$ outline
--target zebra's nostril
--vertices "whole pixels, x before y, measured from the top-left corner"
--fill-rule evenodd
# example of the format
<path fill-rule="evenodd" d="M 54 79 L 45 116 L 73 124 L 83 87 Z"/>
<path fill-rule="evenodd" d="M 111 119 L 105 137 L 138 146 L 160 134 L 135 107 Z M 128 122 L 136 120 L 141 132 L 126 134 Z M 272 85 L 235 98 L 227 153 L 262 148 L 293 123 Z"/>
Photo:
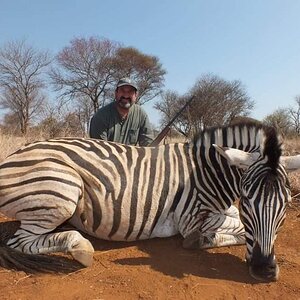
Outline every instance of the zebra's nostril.
<path fill-rule="evenodd" d="M 261 250 L 261 248 L 256 244 L 253 250 L 253 254 L 251 258 L 247 260 L 250 275 L 257 280 L 262 281 L 274 281 L 278 280 L 279 268 L 277 264 L 273 253 L 267 256 L 262 255 Z"/>
<path fill-rule="evenodd" d="M 266 265 L 249 265 L 249 272 L 251 276 L 257 280 L 262 281 L 267 281 L 265 282 L 272 281 L 277 281 L 279 276 L 279 268 L 277 264 L 275 263 L 276 264 Z"/>

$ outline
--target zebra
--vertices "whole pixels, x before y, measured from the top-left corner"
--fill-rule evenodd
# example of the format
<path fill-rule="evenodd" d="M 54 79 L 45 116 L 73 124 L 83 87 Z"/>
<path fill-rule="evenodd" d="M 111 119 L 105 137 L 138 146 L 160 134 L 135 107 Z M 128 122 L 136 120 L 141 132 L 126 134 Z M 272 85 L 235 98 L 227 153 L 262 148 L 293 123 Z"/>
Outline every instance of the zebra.
<path fill-rule="evenodd" d="M 183 238 L 183 247 L 190 249 L 203 249 L 225 246 L 246 244 L 246 258 L 249 268 L 250 275 L 259 280 L 268 281 L 277 280 L 279 271 L 274 252 L 274 245 L 277 234 L 286 216 L 286 204 L 292 198 L 286 171 L 300 169 L 300 156 L 283 157 L 281 143 L 275 129 L 255 124 L 240 124 L 206 129 L 199 133 L 190 142 L 169 144 L 153 147 L 137 147 L 88 138 L 61 138 L 35 142 L 22 147 L 3 161 L 0 166 L 0 210 L 4 215 L 20 221 L 20 226 L 0 249 L 0 265 L 13 253 L 17 257 L 21 255 L 34 258 L 38 255 L 56 252 L 66 252 L 86 268 L 92 264 L 94 249 L 90 241 L 82 236 L 81 231 L 97 238 L 118 241 L 133 241 L 181 234 Z M 55 231 L 65 221 L 69 222 L 78 230 Z M 38 264 L 40 259 L 35 259 L 33 265 Z M 5 249 L 10 249 L 3 255 Z"/>

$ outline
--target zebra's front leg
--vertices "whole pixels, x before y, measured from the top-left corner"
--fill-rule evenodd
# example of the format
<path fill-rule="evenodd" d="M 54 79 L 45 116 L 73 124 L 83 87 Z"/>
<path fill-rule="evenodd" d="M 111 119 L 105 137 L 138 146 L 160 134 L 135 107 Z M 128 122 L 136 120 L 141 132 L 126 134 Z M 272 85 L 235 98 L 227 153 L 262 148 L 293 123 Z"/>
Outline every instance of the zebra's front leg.
<path fill-rule="evenodd" d="M 224 212 L 224 214 L 218 213 L 209 213 L 203 221 L 202 225 L 196 230 L 188 232 L 184 236 L 183 247 L 189 249 L 203 249 L 226 246 L 235 245 L 245 244 L 244 227 L 240 219 L 238 210 L 235 206 L 231 206 L 229 209 Z"/>

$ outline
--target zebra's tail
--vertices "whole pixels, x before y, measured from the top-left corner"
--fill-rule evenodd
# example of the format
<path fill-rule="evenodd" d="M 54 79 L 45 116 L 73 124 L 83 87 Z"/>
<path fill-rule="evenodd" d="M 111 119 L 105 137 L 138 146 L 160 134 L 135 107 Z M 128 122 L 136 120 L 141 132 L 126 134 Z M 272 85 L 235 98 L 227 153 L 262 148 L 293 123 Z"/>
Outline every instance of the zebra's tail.
<path fill-rule="evenodd" d="M 68 273 L 73 272 L 81 268 L 80 264 L 72 260 L 72 262 L 66 258 L 56 256 L 46 255 L 26 254 L 11 248 L 7 246 L 0 246 L 0 266 L 7 269 L 12 269 L 29 273 Z"/>
<path fill-rule="evenodd" d="M 12 228 L 15 227 L 17 222 L 12 221 L 12 222 L 7 222 L 1 223 L 0 230 L 0 266 L 7 269 L 13 269 L 19 271 L 23 271 L 30 274 L 39 273 L 70 273 L 79 270 L 82 266 L 82 265 L 73 260 L 66 257 L 59 256 L 55 255 L 31 254 L 27 254 L 14 249 L 7 246 L 6 243 L 10 236 L 11 236 Z M 7 226 L 7 223 L 10 223 L 11 226 Z"/>

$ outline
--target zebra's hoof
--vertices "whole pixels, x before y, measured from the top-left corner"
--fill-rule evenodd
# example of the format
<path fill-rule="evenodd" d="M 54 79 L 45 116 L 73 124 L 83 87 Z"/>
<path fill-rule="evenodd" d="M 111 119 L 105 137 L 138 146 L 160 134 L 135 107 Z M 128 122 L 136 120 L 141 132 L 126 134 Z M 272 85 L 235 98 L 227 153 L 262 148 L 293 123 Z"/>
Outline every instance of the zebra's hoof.
<path fill-rule="evenodd" d="M 201 232 L 199 231 L 194 231 L 183 240 L 183 248 L 193 250 L 201 249 L 203 246 L 203 242 L 204 238 Z"/>
<path fill-rule="evenodd" d="M 76 251 L 72 251 L 71 254 L 74 259 L 84 266 L 87 267 L 91 266 L 93 262 L 93 253 L 85 251 L 86 250 L 74 250 Z"/>
<path fill-rule="evenodd" d="M 94 249 L 92 245 L 88 240 L 84 239 L 84 240 L 79 243 L 81 244 L 76 245 L 71 251 L 70 249 L 70 253 L 75 260 L 76 260 L 84 266 L 87 267 L 91 266 L 93 262 L 93 257 Z"/>

